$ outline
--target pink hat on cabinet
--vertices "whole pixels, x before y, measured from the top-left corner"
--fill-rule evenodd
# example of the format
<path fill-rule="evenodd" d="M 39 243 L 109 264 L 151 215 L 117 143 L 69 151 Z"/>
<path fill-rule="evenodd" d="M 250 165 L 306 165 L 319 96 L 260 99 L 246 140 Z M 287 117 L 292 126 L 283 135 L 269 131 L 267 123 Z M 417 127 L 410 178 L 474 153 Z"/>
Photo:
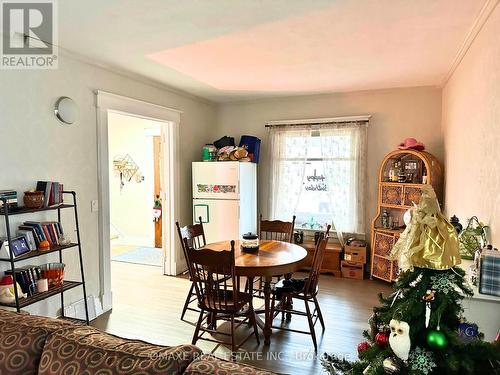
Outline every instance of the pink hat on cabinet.
<path fill-rule="evenodd" d="M 403 150 L 412 149 L 421 151 L 425 149 L 425 147 L 423 143 L 419 142 L 414 138 L 406 138 L 403 142 L 399 144 L 398 149 Z"/>

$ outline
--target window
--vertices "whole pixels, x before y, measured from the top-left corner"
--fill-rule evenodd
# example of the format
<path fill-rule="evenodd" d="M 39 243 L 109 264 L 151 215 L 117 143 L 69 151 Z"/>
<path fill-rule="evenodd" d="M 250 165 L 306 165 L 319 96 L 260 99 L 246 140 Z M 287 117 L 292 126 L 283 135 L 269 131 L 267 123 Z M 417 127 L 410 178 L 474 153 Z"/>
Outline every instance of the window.
<path fill-rule="evenodd" d="M 271 217 L 287 221 L 296 214 L 296 228 L 313 229 L 319 230 L 332 222 L 338 231 L 350 233 L 364 233 L 364 190 L 366 167 L 366 121 L 360 122 L 288 125 L 271 126 L 270 131 L 271 163 Z"/>

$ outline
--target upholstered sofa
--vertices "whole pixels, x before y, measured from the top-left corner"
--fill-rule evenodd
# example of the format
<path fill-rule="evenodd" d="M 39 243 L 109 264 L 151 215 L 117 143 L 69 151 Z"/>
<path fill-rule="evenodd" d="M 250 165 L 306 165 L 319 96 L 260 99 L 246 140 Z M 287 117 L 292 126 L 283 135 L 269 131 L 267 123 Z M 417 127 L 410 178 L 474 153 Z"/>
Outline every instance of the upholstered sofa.
<path fill-rule="evenodd" d="M 229 362 L 202 353 L 200 349 L 192 345 L 182 345 L 171 347 L 153 345 L 142 341 L 125 339 L 102 332 L 92 327 L 72 323 L 68 321 L 0 310 L 0 374 L 19 375 L 97 374 L 101 375 L 118 374 L 122 375 L 179 374 L 258 375 L 265 375 L 273 373 L 250 366 Z"/>

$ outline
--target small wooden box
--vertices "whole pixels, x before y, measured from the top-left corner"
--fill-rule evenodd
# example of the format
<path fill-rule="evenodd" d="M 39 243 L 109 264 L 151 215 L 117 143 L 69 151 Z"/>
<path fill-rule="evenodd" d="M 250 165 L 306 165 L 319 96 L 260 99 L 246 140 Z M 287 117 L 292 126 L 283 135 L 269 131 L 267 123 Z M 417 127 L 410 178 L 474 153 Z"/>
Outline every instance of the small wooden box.
<path fill-rule="evenodd" d="M 348 261 L 342 260 L 341 263 L 341 269 L 342 277 L 345 278 L 360 279 L 360 280 L 364 279 L 364 264 L 357 263 L 353 263 Z"/>
<path fill-rule="evenodd" d="M 367 260 L 367 248 L 365 247 L 360 247 L 345 245 L 344 248 L 344 259 L 347 261 L 357 263 L 366 264 Z"/>

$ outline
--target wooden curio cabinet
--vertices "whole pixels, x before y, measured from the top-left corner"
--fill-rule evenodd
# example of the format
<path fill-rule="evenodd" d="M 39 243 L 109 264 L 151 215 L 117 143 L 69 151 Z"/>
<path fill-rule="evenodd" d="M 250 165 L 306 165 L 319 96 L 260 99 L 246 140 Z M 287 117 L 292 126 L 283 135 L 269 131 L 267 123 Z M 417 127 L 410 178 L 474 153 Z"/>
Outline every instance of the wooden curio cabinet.
<path fill-rule="evenodd" d="M 422 184 L 432 184 L 440 203 L 442 203 L 442 169 L 438 160 L 432 155 L 424 151 L 408 150 L 397 150 L 387 154 L 381 165 L 379 173 L 377 213 L 372 222 L 371 242 L 372 246 L 371 267 L 371 276 L 380 279 L 391 282 L 396 280 L 398 271 L 397 261 L 391 260 L 389 256 L 394 245 L 405 228 L 403 217 L 404 213 L 415 204 L 419 203 Z"/>

